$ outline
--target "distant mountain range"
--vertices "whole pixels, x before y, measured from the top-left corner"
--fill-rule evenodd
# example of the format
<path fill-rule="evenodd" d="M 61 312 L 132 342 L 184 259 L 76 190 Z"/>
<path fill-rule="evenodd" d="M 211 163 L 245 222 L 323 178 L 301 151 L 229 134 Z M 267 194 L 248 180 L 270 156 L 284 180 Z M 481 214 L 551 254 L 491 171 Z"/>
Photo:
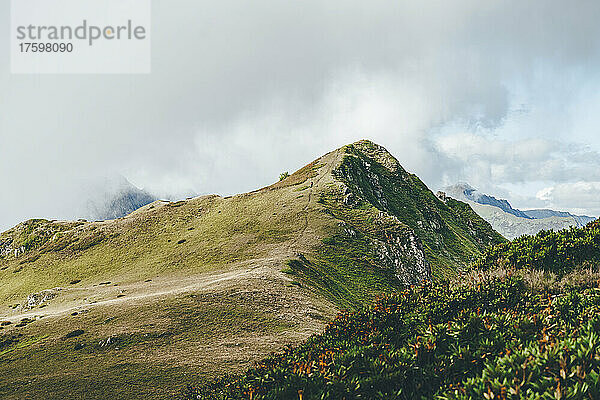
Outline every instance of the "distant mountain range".
<path fill-rule="evenodd" d="M 121 218 L 150 203 L 157 200 L 157 198 L 143 189 L 139 189 L 125 178 L 121 176 L 105 179 L 99 183 L 94 182 L 94 189 L 90 198 L 86 202 L 80 217 L 90 220 L 108 220 Z"/>
<path fill-rule="evenodd" d="M 502 199 L 498 199 L 492 196 L 480 192 L 476 189 L 466 183 L 460 183 L 446 189 L 448 194 L 452 197 L 462 200 L 463 198 L 466 200 L 470 200 L 479 204 L 488 205 L 499 208 L 508 213 L 521 218 L 534 219 L 522 211 L 513 208 L 507 200 Z"/>
<path fill-rule="evenodd" d="M 588 216 L 575 215 L 568 212 L 546 209 L 520 210 L 512 207 L 507 200 L 497 198 L 479 191 L 467 183 L 458 183 L 444 189 L 446 195 L 468 203 L 479 215 L 491 224 L 493 228 L 506 237 L 510 239 L 526 234 L 535 234 L 541 230 L 557 230 L 574 226 L 583 226 L 596 219 Z"/>
<path fill-rule="evenodd" d="M 577 222 L 578 226 L 585 226 L 590 222 L 595 220 L 594 217 L 575 215 L 568 212 L 558 211 L 547 209 L 533 209 L 524 211 L 525 214 L 534 219 L 540 219 L 552 217 L 570 217 L 574 218 Z"/>

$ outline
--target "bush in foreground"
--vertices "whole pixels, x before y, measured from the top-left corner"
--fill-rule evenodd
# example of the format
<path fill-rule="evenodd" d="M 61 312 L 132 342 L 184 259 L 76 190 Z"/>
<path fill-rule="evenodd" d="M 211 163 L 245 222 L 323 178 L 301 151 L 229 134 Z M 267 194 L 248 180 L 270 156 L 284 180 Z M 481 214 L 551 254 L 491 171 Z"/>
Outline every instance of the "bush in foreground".
<path fill-rule="evenodd" d="M 542 231 L 534 236 L 526 235 L 517 238 L 510 242 L 505 242 L 489 248 L 484 253 L 474 264 L 475 269 L 487 269 L 499 267 L 532 270 L 541 270 L 561 275 L 571 272 L 582 264 L 600 262 L 600 220 L 596 220 L 581 228 L 573 227 L 558 231 Z"/>
<path fill-rule="evenodd" d="M 482 279 L 471 285 L 426 284 L 410 288 L 397 295 L 380 299 L 366 311 L 341 313 L 329 324 L 324 333 L 313 337 L 300 346 L 269 357 L 236 378 L 222 378 L 200 387 L 190 388 L 184 396 L 189 399 L 299 399 L 422 399 L 600 399 L 600 328 L 600 291 L 595 283 L 586 289 L 564 288 L 536 292 L 529 289 L 523 278 L 510 275 Z"/>

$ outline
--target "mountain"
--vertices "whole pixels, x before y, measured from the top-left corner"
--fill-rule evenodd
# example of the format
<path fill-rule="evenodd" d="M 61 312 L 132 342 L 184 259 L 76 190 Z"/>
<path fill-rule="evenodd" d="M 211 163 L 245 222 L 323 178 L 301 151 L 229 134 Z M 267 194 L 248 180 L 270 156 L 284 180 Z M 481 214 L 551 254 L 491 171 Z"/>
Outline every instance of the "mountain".
<path fill-rule="evenodd" d="M 60 188 L 54 188 L 57 192 L 49 195 L 51 201 L 40 202 L 38 209 L 29 211 L 24 215 L 39 216 L 45 216 L 51 219 L 76 220 L 80 219 L 93 220 L 106 220 L 124 217 L 137 209 L 158 199 L 156 195 L 138 188 L 121 175 L 115 174 L 105 176 L 95 176 L 74 179 Z M 9 216 L 0 219 L 0 231 L 8 229 L 18 216 Z M 177 198 L 190 197 L 182 195 L 177 195 Z M 171 198 L 171 196 L 166 196 L 162 198 Z"/>
<path fill-rule="evenodd" d="M 84 211 L 79 217 L 91 220 L 105 220 L 121 218 L 131 213 L 139 208 L 157 200 L 157 198 L 145 191 L 136 187 L 121 175 L 110 179 L 106 178 L 95 184 L 95 190 L 91 190 L 92 195 L 85 203 Z"/>
<path fill-rule="evenodd" d="M 466 183 L 459 183 L 445 189 L 448 195 L 455 198 L 468 200 L 479 204 L 497 207 L 505 212 L 516 216 L 517 217 L 529 219 L 534 218 L 519 210 L 513 208 L 507 200 L 502 199 L 498 199 L 492 196 L 480 192 L 476 189 Z"/>
<path fill-rule="evenodd" d="M 577 223 L 577 226 L 582 227 L 595 220 L 595 218 L 587 216 L 575 215 L 568 212 L 549 210 L 551 209 L 533 209 L 531 210 L 526 210 L 523 212 L 530 217 L 536 219 L 540 219 L 554 217 L 569 217 L 574 218 Z"/>
<path fill-rule="evenodd" d="M 574 226 L 582 227 L 595 219 L 591 217 L 574 215 L 570 213 L 551 210 L 521 210 L 513 208 L 507 200 L 499 199 L 489 195 L 483 194 L 465 182 L 444 188 L 444 194 L 468 203 L 475 212 L 491 224 L 493 228 L 505 237 L 511 239 L 524 235 L 534 235 L 542 230 L 558 230 Z"/>
<path fill-rule="evenodd" d="M 253 192 L 227 197 L 210 195 L 177 202 L 155 201 L 119 219 L 93 222 L 27 221 L 0 235 L 0 361 L 0 397 L 9 399 L 26 397 L 163 398 L 177 393 L 189 380 L 192 365 L 194 379 L 201 380 L 240 369 L 267 354 L 320 332 L 339 309 L 361 309 L 378 296 L 397 293 L 410 285 L 456 275 L 489 246 L 506 241 L 464 203 L 450 198 L 438 199 L 416 176 L 407 172 L 384 148 L 369 141 L 359 141 L 324 155 L 283 180 Z"/>

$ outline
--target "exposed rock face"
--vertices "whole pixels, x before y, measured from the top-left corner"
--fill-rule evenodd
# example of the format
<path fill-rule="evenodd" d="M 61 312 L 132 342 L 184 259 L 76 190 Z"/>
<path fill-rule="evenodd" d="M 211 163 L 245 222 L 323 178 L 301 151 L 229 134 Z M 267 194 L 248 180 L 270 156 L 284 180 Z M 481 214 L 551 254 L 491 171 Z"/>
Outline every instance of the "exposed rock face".
<path fill-rule="evenodd" d="M 390 235 L 388 240 L 384 241 L 374 240 L 381 262 L 393 270 L 397 278 L 404 284 L 408 285 L 421 283 L 424 279 L 431 279 L 431 269 L 419 240 L 414 234 L 409 233 L 408 236 Z"/>
<path fill-rule="evenodd" d="M 380 210 L 376 225 L 383 227 L 384 236 L 383 240 L 374 240 L 378 253 L 383 264 L 393 270 L 397 278 L 403 283 L 408 285 L 420 283 L 425 279 L 431 279 L 431 268 L 426 258 L 422 243 L 411 229 L 407 227 L 396 217 Z M 396 229 L 388 229 L 393 226 Z"/>
<path fill-rule="evenodd" d="M 446 193 L 442 191 L 438 191 L 436 194 L 436 197 L 441 201 L 445 203 L 447 202 L 447 197 Z"/>
<path fill-rule="evenodd" d="M 353 209 L 352 215 L 358 218 L 360 210 L 364 210 L 363 218 L 379 228 L 376 232 L 366 232 L 368 228 L 362 231 L 368 235 L 379 258 L 381 264 L 394 271 L 399 280 L 406 284 L 413 284 L 432 277 L 435 268 L 458 268 L 465 261 L 465 254 L 472 252 L 474 256 L 488 245 L 500 242 L 502 238 L 492 230 L 490 226 L 467 207 L 459 212 L 451 206 L 446 204 L 445 196 L 436 197 L 417 177 L 405 171 L 397 160 L 382 147 L 368 141 L 360 141 L 341 149 L 344 159 L 333 169 L 332 174 L 340 184 L 343 205 Z M 374 221 L 370 209 L 376 209 L 378 216 Z"/>
<path fill-rule="evenodd" d="M 52 289 L 49 289 L 28 295 L 24 309 L 30 309 L 39 306 L 46 302 L 55 298 L 58 294 L 61 288 L 56 288 Z"/>
<path fill-rule="evenodd" d="M 9 256 L 17 257 L 25 252 L 25 247 L 21 245 L 15 246 L 14 242 L 12 238 L 9 237 L 4 239 L 0 239 L 0 258 L 3 258 Z"/>

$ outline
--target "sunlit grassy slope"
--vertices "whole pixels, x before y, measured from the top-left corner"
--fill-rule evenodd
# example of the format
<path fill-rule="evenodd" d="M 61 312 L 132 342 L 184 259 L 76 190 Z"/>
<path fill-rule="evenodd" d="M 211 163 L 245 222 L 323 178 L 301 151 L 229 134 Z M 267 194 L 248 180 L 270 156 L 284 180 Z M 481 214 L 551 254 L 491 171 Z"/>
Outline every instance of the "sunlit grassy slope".
<path fill-rule="evenodd" d="M 460 399 L 599 399 L 600 392 L 600 223 L 597 219 L 583 228 L 571 228 L 557 232 L 543 231 L 534 236 L 525 236 L 489 249 L 472 266 L 472 270 L 451 280 L 436 282 L 428 281 L 382 298 L 370 307 L 357 312 L 341 312 L 320 335 L 315 335 L 301 345 L 271 356 L 240 374 L 190 386 L 186 399 L 252 399 L 257 400 L 294 399 Z"/>
<path fill-rule="evenodd" d="M 196 365 L 199 377 L 211 376 L 243 366 L 263 355 L 321 330 L 328 319 L 340 308 L 360 309 L 378 295 L 395 293 L 409 284 L 452 275 L 488 246 L 504 240 L 465 204 L 449 199 L 439 200 L 417 177 L 406 172 L 384 148 L 364 140 L 330 152 L 281 181 L 257 191 L 225 198 L 214 195 L 174 202 L 157 201 L 119 220 L 90 222 L 27 221 L 0 235 L 0 319 L 11 323 L 0 326 L 0 397 L 21 398 L 23 393 L 35 397 L 44 392 L 59 398 L 67 393 L 93 393 L 100 398 L 106 390 L 123 398 L 140 396 L 161 397 L 189 379 L 181 374 L 189 364 Z M 93 375 L 97 384 L 88 383 Z"/>
<path fill-rule="evenodd" d="M 407 173 L 386 150 L 366 140 L 342 148 L 310 164 L 278 184 L 250 193 L 230 197 L 208 196 L 172 203 L 159 201 L 146 206 L 124 219 L 100 222 L 53 222 L 41 220 L 28 221 L 0 235 L 0 241 L 6 250 L 0 261 L 0 302 L 15 302 L 30 293 L 57 286 L 65 286 L 74 280 L 82 280 L 81 285 L 94 284 L 119 277 L 123 282 L 131 282 L 166 274 L 173 275 L 219 271 L 252 259 L 267 257 L 273 252 L 290 254 L 306 251 L 325 261 L 332 246 L 351 253 L 348 260 L 329 260 L 336 269 L 342 264 L 360 262 L 394 271 L 394 267 L 403 256 L 400 250 L 397 261 L 392 254 L 381 256 L 381 247 L 388 247 L 388 253 L 393 253 L 394 240 L 403 241 L 412 236 L 417 247 L 423 248 L 426 264 L 432 265 L 434 273 L 451 271 L 475 256 L 489 244 L 499 243 L 503 240 L 480 218 L 462 203 L 449 199 L 444 203 L 435 197 L 416 176 Z M 424 269 L 418 276 L 408 266 L 407 280 L 418 281 L 430 272 Z"/>

